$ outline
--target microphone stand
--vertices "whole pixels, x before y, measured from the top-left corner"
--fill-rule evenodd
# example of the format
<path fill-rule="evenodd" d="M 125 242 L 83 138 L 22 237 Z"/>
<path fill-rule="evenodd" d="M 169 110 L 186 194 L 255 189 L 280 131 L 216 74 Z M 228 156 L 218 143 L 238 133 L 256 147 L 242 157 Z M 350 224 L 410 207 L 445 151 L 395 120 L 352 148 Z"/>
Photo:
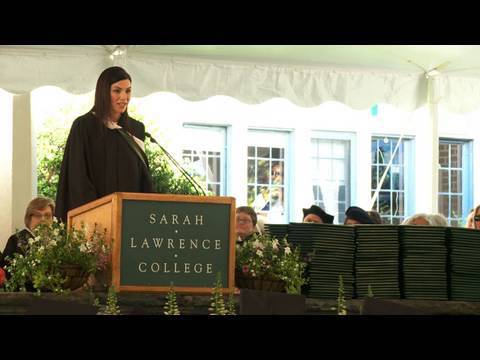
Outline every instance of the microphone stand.
<path fill-rule="evenodd" d="M 206 194 L 202 187 L 198 184 L 194 178 L 179 164 L 169 152 L 154 139 L 150 133 L 146 132 L 145 131 L 145 136 L 149 138 L 152 142 L 156 144 L 181 173 L 188 181 L 193 187 L 197 193 L 197 195 L 201 195 L 206 196 Z M 200 188 L 200 193 L 199 191 Z"/>

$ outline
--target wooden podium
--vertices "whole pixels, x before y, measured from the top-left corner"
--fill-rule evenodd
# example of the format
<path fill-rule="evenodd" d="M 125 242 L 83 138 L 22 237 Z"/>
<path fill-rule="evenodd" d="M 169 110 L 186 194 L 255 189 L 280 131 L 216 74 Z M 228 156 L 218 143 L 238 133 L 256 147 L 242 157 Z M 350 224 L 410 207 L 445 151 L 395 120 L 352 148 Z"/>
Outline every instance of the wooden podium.
<path fill-rule="evenodd" d="M 211 293 L 217 279 L 221 279 L 223 292 L 232 292 L 234 288 L 235 246 L 235 198 L 229 197 L 192 196 L 117 192 L 91 202 L 68 212 L 67 226 L 79 228 L 83 222 L 91 233 L 96 226 L 98 232 L 106 229 L 107 242 L 110 242 L 112 251 L 112 283 L 117 291 L 142 292 L 168 292 L 172 284 L 177 292 L 197 294 Z"/>

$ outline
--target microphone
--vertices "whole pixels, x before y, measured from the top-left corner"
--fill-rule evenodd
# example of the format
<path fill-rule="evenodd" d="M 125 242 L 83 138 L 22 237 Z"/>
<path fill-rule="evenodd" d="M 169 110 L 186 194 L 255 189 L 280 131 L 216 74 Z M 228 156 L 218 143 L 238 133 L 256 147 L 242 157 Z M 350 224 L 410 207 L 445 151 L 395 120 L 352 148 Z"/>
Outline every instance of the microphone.
<path fill-rule="evenodd" d="M 150 133 L 146 132 L 145 131 L 145 136 L 149 138 L 152 142 L 156 144 L 181 173 L 188 181 L 193 187 L 198 195 L 202 195 L 206 196 L 206 194 L 202 187 L 198 184 L 194 178 L 181 166 L 167 150 L 156 141 Z M 200 193 L 199 191 L 200 188 Z"/>

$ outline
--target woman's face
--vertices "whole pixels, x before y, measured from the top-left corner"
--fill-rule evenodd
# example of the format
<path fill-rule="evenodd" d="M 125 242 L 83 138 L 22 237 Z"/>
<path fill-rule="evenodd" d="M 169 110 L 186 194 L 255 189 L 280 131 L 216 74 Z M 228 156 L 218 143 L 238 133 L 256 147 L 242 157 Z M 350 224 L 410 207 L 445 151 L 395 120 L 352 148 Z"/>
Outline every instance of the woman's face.
<path fill-rule="evenodd" d="M 29 228 L 31 231 L 41 223 L 44 222 L 52 223 L 53 215 L 52 210 L 49 205 L 47 207 L 38 210 L 34 210 L 32 216 L 31 214 Z"/>
<path fill-rule="evenodd" d="M 474 228 L 476 229 L 480 229 L 480 208 L 476 211 L 474 219 Z"/>
<path fill-rule="evenodd" d="M 127 80 L 122 80 L 112 84 L 110 89 L 111 101 L 111 113 L 112 121 L 117 121 L 121 114 L 127 110 L 127 107 L 131 97 L 131 84 L 130 80 L 126 79 Z"/>
<path fill-rule="evenodd" d="M 248 214 L 244 213 L 237 213 L 236 216 L 236 232 L 237 236 L 241 238 L 243 240 L 254 232 L 255 228 L 255 224 L 254 226 L 251 218 Z"/>

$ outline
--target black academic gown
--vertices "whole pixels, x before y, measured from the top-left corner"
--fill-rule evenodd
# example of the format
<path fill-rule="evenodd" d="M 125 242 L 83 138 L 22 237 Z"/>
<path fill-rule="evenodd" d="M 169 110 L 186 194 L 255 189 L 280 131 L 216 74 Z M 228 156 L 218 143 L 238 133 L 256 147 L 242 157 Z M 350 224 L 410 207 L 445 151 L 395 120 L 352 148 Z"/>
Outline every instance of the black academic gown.
<path fill-rule="evenodd" d="M 153 192 L 152 180 L 146 157 L 142 160 L 138 152 L 145 155 L 137 144 L 137 153 L 117 129 L 109 129 L 90 111 L 73 122 L 68 138 L 62 163 L 57 191 L 55 216 L 66 223 L 67 211 L 114 192 L 137 192 L 146 193 Z M 125 116 L 120 117 L 119 124 L 122 128 L 142 141 L 145 139 L 145 124 Z"/>
<path fill-rule="evenodd" d="M 15 253 L 25 255 L 24 249 L 28 244 L 29 239 L 33 238 L 32 234 L 28 229 L 24 229 L 11 235 L 7 241 L 7 243 L 3 252 L 4 262 L 7 256 L 11 259 L 13 259 Z"/>
<path fill-rule="evenodd" d="M 24 229 L 10 236 L 8 240 L 3 253 L 4 259 L 4 266 L 8 264 L 14 257 L 16 253 L 20 254 L 25 255 L 25 251 L 28 247 L 28 240 L 34 237 L 32 233 L 28 229 Z M 35 290 L 31 282 L 27 282 L 25 285 L 26 290 L 31 292 Z M 10 273 L 6 272 L 7 279 L 10 278 Z M 7 255 L 9 258 L 7 261 Z"/>

